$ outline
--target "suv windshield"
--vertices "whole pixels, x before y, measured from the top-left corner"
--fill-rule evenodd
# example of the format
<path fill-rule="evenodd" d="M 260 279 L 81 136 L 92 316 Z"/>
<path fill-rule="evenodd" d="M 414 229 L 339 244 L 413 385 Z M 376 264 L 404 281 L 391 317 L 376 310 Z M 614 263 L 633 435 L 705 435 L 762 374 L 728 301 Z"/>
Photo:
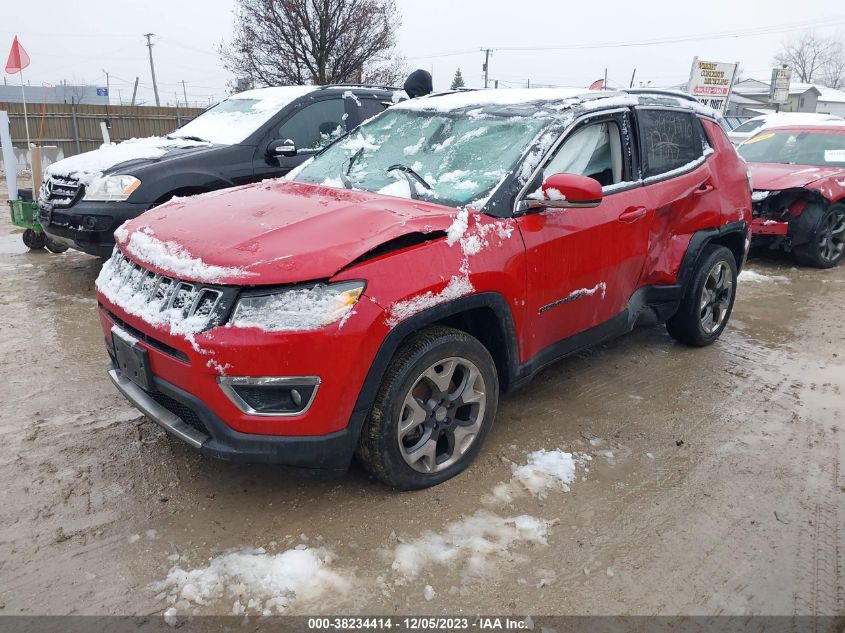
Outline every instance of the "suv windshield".
<path fill-rule="evenodd" d="M 222 101 L 168 136 L 168 138 L 185 138 L 227 145 L 238 144 L 243 142 L 282 109 L 298 98 L 315 89 L 312 87 L 287 87 L 260 89 L 244 92 Z"/>
<path fill-rule="evenodd" d="M 793 164 L 819 166 L 845 166 L 845 133 L 804 132 L 784 130 L 764 132 L 752 138 L 738 148 L 739 153 L 747 162 Z"/>
<path fill-rule="evenodd" d="M 512 171 L 535 137 L 550 121 L 546 119 L 486 114 L 468 115 L 462 112 L 409 111 L 398 109 L 388 111 L 360 127 L 346 138 L 329 147 L 296 175 L 295 180 L 336 187 L 345 187 L 403 197 L 417 197 L 455 207 L 471 203 L 480 208 L 492 192 Z"/>

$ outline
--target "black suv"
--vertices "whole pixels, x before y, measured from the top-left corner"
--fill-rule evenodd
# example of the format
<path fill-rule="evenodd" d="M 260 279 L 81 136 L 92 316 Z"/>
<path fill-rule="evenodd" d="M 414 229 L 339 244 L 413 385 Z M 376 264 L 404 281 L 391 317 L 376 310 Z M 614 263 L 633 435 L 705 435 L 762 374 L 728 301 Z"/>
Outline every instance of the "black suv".
<path fill-rule="evenodd" d="M 406 95 L 391 88 L 355 85 L 295 86 L 256 89 L 233 95 L 166 137 L 134 139 L 58 161 L 47 169 L 39 197 L 39 220 L 51 240 L 90 254 L 107 257 L 114 247 L 114 231 L 124 222 L 176 196 L 187 196 L 284 175 L 334 140 Z"/>

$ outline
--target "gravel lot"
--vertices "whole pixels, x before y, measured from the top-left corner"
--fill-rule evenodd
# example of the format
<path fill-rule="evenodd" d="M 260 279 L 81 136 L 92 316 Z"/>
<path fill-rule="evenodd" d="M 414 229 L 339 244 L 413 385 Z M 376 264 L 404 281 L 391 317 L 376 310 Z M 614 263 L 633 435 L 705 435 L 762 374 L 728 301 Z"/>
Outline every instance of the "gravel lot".
<path fill-rule="evenodd" d="M 555 365 L 522 390 L 506 398 L 479 460 L 467 473 L 436 488 L 417 493 L 397 493 L 377 483 L 356 466 L 341 479 L 325 480 L 278 468 L 229 464 L 201 457 L 145 420 L 110 384 L 93 288 L 101 260 L 71 251 L 62 255 L 27 252 L 4 208 L 0 230 L 0 478 L 0 614 L 156 614 L 175 605 L 176 613 L 230 614 L 251 595 L 264 600 L 259 584 L 236 578 L 186 611 L 184 581 L 161 585 L 172 569 L 212 571 L 227 551 L 254 547 L 247 564 L 286 563 L 288 550 L 320 556 L 319 573 L 300 580 L 284 607 L 285 613 L 413 614 L 842 614 L 845 610 L 843 579 L 845 475 L 842 471 L 845 389 L 845 265 L 829 272 L 796 268 L 788 258 L 754 259 L 749 268 L 758 274 L 741 283 L 733 319 L 721 342 L 698 351 L 675 344 L 662 328 L 648 328 Z M 512 464 L 525 464 L 531 451 L 559 449 L 586 454 L 568 491 L 557 487 L 542 498 L 517 490 L 510 504 L 490 499 L 496 485 L 511 482 Z M 522 515 L 539 520 L 540 532 L 521 531 L 505 520 Z M 414 567 L 396 562 L 404 544 L 419 556 Z M 468 538 L 493 524 L 503 528 L 482 542 Z"/>

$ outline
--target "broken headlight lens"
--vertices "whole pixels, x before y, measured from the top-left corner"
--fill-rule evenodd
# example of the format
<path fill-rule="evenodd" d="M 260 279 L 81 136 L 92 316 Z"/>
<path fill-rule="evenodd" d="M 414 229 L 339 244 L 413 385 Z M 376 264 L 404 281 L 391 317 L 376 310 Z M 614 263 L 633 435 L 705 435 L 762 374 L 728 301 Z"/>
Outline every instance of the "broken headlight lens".
<path fill-rule="evenodd" d="M 141 180 L 129 175 L 110 175 L 99 178 L 86 188 L 84 199 L 91 201 L 122 201 L 127 199 L 141 184 Z"/>
<path fill-rule="evenodd" d="M 272 332 L 315 330 L 340 320 L 349 315 L 364 291 L 365 285 L 364 281 L 351 281 L 329 284 L 319 284 L 311 286 L 298 286 L 271 293 L 247 294 L 241 296 L 234 310 L 230 323 L 233 327 L 253 327 Z"/>

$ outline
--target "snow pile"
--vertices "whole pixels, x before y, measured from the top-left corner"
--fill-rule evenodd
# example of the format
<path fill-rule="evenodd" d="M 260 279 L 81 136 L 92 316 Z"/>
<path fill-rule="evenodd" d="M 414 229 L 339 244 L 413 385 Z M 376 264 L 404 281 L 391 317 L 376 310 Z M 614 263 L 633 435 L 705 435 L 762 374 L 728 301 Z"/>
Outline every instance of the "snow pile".
<path fill-rule="evenodd" d="M 396 302 L 391 308 L 385 324 L 392 328 L 402 321 L 424 310 L 474 292 L 473 284 L 465 277 L 452 276 L 447 285 L 438 293 L 429 290 L 425 293 L 404 301 Z"/>
<path fill-rule="evenodd" d="M 753 202 L 759 202 L 767 198 L 771 193 L 771 191 L 765 191 L 761 190 L 759 191 L 754 191 L 751 197 Z"/>
<path fill-rule="evenodd" d="M 526 491 L 536 498 L 544 499 L 550 491 L 570 492 L 569 485 L 576 479 L 576 466 L 585 467 L 592 460 L 591 456 L 583 453 L 570 453 L 557 449 L 549 451 L 542 449 L 529 454 L 526 463 L 522 465 L 512 464 L 512 477 L 510 482 L 498 484 L 493 490 L 493 494 L 484 500 L 489 503 L 511 503 L 522 491 Z"/>
<path fill-rule="evenodd" d="M 170 150 L 177 149 L 210 146 L 210 143 L 178 138 L 171 139 L 159 137 L 135 138 L 119 143 L 104 145 L 99 149 L 69 157 L 51 164 L 44 173 L 47 178 L 51 176 L 76 179 L 85 186 L 89 186 L 108 169 L 128 161 L 157 159 L 162 157 Z"/>
<path fill-rule="evenodd" d="M 528 543 L 546 545 L 546 536 L 551 523 L 528 515 L 505 518 L 486 511 L 480 510 L 469 516 L 447 524 L 444 530 L 438 533 L 429 532 L 417 539 L 397 546 L 394 551 L 392 569 L 405 577 L 412 578 L 428 567 L 434 565 L 463 565 L 471 572 L 481 571 L 492 559 L 503 556 L 515 546 Z"/>
<path fill-rule="evenodd" d="M 329 568 L 334 559 L 332 552 L 322 548 L 309 548 L 303 544 L 278 554 L 270 554 L 263 548 L 235 550 L 211 558 L 207 566 L 190 570 L 174 567 L 164 581 L 154 586 L 155 590 L 164 592 L 171 607 L 165 612 L 172 618 L 179 612 L 191 613 L 199 606 L 233 598 L 232 615 L 254 614 L 267 616 L 281 614 L 293 604 L 311 602 L 326 595 L 346 594 L 352 587 L 351 581 Z"/>
<path fill-rule="evenodd" d="M 784 282 L 789 282 L 789 278 L 782 276 L 768 276 L 749 269 L 745 269 L 738 275 L 738 281 L 743 282 L 761 283 Z"/>
<path fill-rule="evenodd" d="M 224 267 L 207 264 L 200 258 L 191 255 L 180 245 L 175 242 L 163 241 L 155 237 L 153 229 L 147 226 L 139 228 L 129 235 L 125 227 L 121 226 L 115 232 L 116 239 L 125 246 L 127 251 L 136 258 L 183 279 L 215 283 L 226 279 L 239 278 L 256 275 L 239 268 Z"/>
<path fill-rule="evenodd" d="M 447 243 L 450 247 L 463 237 L 468 228 L 468 218 L 469 212 L 467 208 L 463 206 L 459 211 L 455 219 L 447 231 Z"/>

